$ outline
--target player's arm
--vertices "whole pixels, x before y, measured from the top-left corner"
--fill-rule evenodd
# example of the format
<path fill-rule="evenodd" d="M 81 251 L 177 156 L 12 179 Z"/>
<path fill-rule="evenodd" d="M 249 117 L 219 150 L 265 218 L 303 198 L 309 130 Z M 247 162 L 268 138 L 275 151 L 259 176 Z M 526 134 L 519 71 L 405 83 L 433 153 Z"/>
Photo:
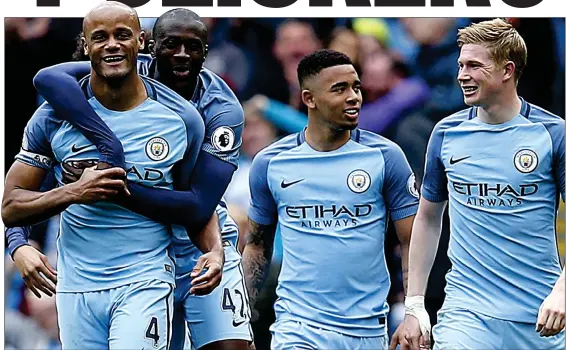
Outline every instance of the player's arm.
<path fill-rule="evenodd" d="M 125 171 L 118 168 L 99 171 L 88 169 L 76 183 L 56 188 L 46 191 L 40 191 L 41 187 L 45 180 L 48 171 L 52 169 L 54 158 L 50 144 L 51 137 L 55 132 L 55 128 L 51 118 L 53 113 L 45 105 L 38 109 L 25 128 L 21 151 L 18 154 L 6 177 L 2 203 L 2 218 L 6 226 L 10 227 L 30 225 L 47 219 L 64 210 L 70 205 L 76 203 L 88 203 L 109 198 L 125 187 L 124 181 L 112 178 L 116 176 L 125 176 Z"/>
<path fill-rule="evenodd" d="M 410 246 L 411 234 L 415 218 L 414 214 L 413 216 L 408 217 L 394 222 L 395 229 L 400 243 L 401 249 L 401 259 L 404 291 L 405 295 L 407 294 L 408 280 L 408 272 L 409 250 Z"/>
<path fill-rule="evenodd" d="M 78 81 L 89 74 L 91 69 L 90 62 L 68 62 L 45 68 L 39 71 L 34 78 L 33 83 L 40 94 L 53 108 L 57 112 L 56 116 L 76 127 L 86 138 L 96 146 L 102 156 L 98 161 L 126 169 L 122 143 L 120 141 L 103 120 L 97 114 L 89 103 Z"/>
<path fill-rule="evenodd" d="M 268 171 L 269 159 L 265 152 L 260 152 L 254 159 L 251 166 L 249 180 L 251 198 L 250 205 L 248 212 L 249 222 L 249 230 L 246 236 L 246 242 L 242 260 L 244 271 L 244 275 L 250 303 L 250 307 L 253 309 L 268 273 L 270 264 L 272 258 L 274 241 L 277 224 L 277 206 L 268 185 L 267 172 Z"/>
<path fill-rule="evenodd" d="M 563 201 L 566 201 L 565 162 L 565 124 L 564 120 L 560 120 L 548 126 L 548 130 L 551 136 L 553 147 L 553 161 L 552 166 L 555 180 L 557 183 L 557 187 L 560 192 Z"/>
<path fill-rule="evenodd" d="M 42 224 L 32 226 L 10 227 L 6 227 L 5 232 L 5 236 L 6 238 L 8 251 L 11 257 L 14 258 L 14 252 L 20 247 L 25 245 L 29 245 L 29 239 L 31 235 L 33 229 L 37 229 L 38 227 L 43 226 L 43 222 Z M 43 192 L 56 188 L 57 184 L 53 171 L 52 171 L 47 174 L 43 183 L 40 189 L 41 192 Z"/>
<path fill-rule="evenodd" d="M 17 161 L 11 167 L 6 177 L 2 207 L 2 218 L 6 226 L 10 227 L 31 225 L 46 220 L 63 211 L 71 204 L 87 204 L 102 200 L 107 200 L 125 188 L 124 180 L 115 179 L 114 177 L 125 177 L 125 172 L 121 169 L 116 168 L 99 171 L 92 169 L 86 169 L 82 177 L 75 183 L 55 188 L 45 192 L 38 191 L 46 175 L 46 170 Z"/>
<path fill-rule="evenodd" d="M 399 146 L 395 144 L 389 144 L 391 145 L 382 149 L 385 173 L 382 192 L 387 210 L 395 226 L 395 230 L 399 239 L 401 247 L 402 269 L 404 291 L 406 295 L 407 290 L 408 256 L 411 233 L 414 217 L 418 207 L 418 191 L 416 187 L 414 174 L 403 152 Z M 404 348 L 407 344 L 403 336 L 404 328 L 403 322 L 395 331 L 391 338 L 390 348 L 395 349 L 399 344 Z"/>
<path fill-rule="evenodd" d="M 27 287 L 39 298 L 41 298 L 40 290 L 48 296 L 52 296 L 55 292 L 56 276 L 56 271 L 50 264 L 46 256 L 39 251 L 36 247 L 30 244 L 29 240 L 32 235 L 34 230 L 46 230 L 45 225 L 43 223 L 32 226 L 14 227 L 6 227 L 5 233 L 8 251 L 16 267 L 20 273 Z M 39 190 L 43 192 L 52 189 L 56 187 L 56 180 L 53 172 L 50 172 Z"/>
<path fill-rule="evenodd" d="M 34 247 L 30 245 L 28 241 L 32 227 L 27 226 L 25 227 L 19 227 L 7 228 L 5 234 L 8 240 L 8 249 L 16 267 L 20 273 L 27 287 L 39 298 L 41 298 L 39 291 L 43 292 L 46 296 L 51 296 L 56 293 L 55 285 L 57 282 L 56 271 L 49 262 L 46 256 Z"/>
<path fill-rule="evenodd" d="M 248 292 L 250 307 L 253 309 L 267 277 L 273 253 L 274 240 L 276 228 L 276 224 L 262 225 L 250 219 L 249 222 L 250 229 L 247 235 L 247 241 L 244 248 L 243 261 L 243 265 L 246 287 Z"/>
<path fill-rule="evenodd" d="M 546 298 L 539 309 L 538 314 L 536 330 L 542 336 L 552 336 L 557 334 L 565 328 L 565 305 L 566 301 L 565 296 L 566 291 L 565 280 L 565 273 L 564 268 L 552 291 Z M 553 143 L 553 167 L 554 177 L 561 195 L 563 202 L 565 198 L 565 144 L 564 121 L 562 120 L 547 126 Z"/>
<path fill-rule="evenodd" d="M 232 126 L 234 146 L 230 149 L 225 151 L 215 150 L 208 135 L 206 141 L 196 158 L 196 162 L 179 166 L 181 180 L 175 182 L 183 185 L 172 191 L 148 187 L 140 184 L 129 183 L 128 187 L 130 195 L 126 197 L 121 197 L 118 203 L 130 210 L 153 220 L 167 224 L 175 224 L 190 228 L 189 233 L 194 239 L 209 221 L 216 207 L 227 188 L 237 167 L 237 158 L 241 141 L 241 134 L 243 126 L 243 111 L 239 107 L 225 110 L 217 114 L 209 128 L 213 133 L 219 127 L 228 125 Z M 203 133 L 196 132 L 203 127 L 194 128 L 189 126 L 187 129 L 191 132 L 191 139 L 196 140 L 200 134 L 202 143 Z M 65 167 L 66 171 L 74 175 L 68 178 L 71 182 L 80 176 L 81 170 Z M 79 129 L 85 134 L 84 127 Z M 192 150 L 197 146 L 191 145 Z M 200 147 L 195 149 L 199 151 Z"/>
<path fill-rule="evenodd" d="M 428 280 L 435 258 L 441 233 L 442 218 L 448 198 L 447 187 L 447 181 L 441 157 L 441 150 L 443 133 L 437 125 L 432 133 L 427 150 L 420 202 L 413 227 L 409 251 L 409 266 L 407 296 L 405 302 L 406 309 L 405 326 L 405 338 L 409 341 L 411 348 L 418 349 L 421 335 L 423 336 L 425 345 L 430 347 L 430 319 L 424 306 L 424 298 Z"/>
<path fill-rule="evenodd" d="M 156 192 L 140 185 L 130 185 L 131 196 L 127 199 L 133 211 L 144 210 L 149 214 L 142 214 L 161 222 L 169 222 L 179 224 L 188 228 L 191 235 L 196 235 L 203 229 L 210 219 L 227 188 L 237 167 L 242 137 L 244 114 L 240 105 L 236 102 L 222 102 L 210 101 L 207 106 L 207 113 L 213 116 L 207 120 L 205 137 L 201 137 L 202 146 L 195 163 L 190 163 L 180 166 L 180 176 L 182 186 L 168 193 Z M 188 127 L 189 131 L 194 134 L 194 127 Z M 152 217 L 147 215 L 157 215 Z"/>
<path fill-rule="evenodd" d="M 402 266 L 404 291 L 407 292 L 408 265 L 409 246 L 414 218 L 418 208 L 419 193 L 416 184 L 416 179 L 404 153 L 399 146 L 394 144 L 383 150 L 383 154 L 385 166 L 385 174 L 383 192 L 386 206 L 393 222 L 399 239 L 402 251 Z"/>
<path fill-rule="evenodd" d="M 190 293 L 197 295 L 205 295 L 210 293 L 220 284 L 222 276 L 222 272 L 225 260 L 218 214 L 215 212 L 203 230 L 198 235 L 192 235 L 191 239 L 197 248 L 205 254 L 200 256 L 191 274 L 192 279 Z M 208 270 L 200 276 L 199 275 L 204 269 Z"/>
<path fill-rule="evenodd" d="M 115 203 L 155 221 L 167 224 L 174 224 L 189 228 L 188 232 L 191 238 L 200 233 L 209 222 L 216 206 L 224 193 L 223 188 L 227 188 L 236 166 L 222 161 L 201 150 L 188 183 L 189 187 L 184 186 L 181 190 L 178 186 L 173 190 L 154 188 L 131 182 L 128 183 L 129 196 L 121 196 L 114 199 Z M 74 168 L 67 164 L 62 164 L 66 172 L 64 176 L 65 181 L 69 183 L 77 180 L 83 172 L 82 163 L 78 162 L 79 168 Z M 189 166 L 184 166 L 189 170 Z"/>

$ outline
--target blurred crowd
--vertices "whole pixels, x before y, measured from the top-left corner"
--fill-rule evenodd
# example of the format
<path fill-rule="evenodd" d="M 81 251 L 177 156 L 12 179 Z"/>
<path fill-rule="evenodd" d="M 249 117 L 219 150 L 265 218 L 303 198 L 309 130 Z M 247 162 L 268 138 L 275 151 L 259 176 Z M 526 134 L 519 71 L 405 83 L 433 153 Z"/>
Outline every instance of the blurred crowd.
<path fill-rule="evenodd" d="M 271 18 L 223 19 L 205 18 L 209 31 L 209 53 L 205 66 L 224 78 L 239 98 L 245 110 L 245 124 L 239 167 L 225 195 L 231 214 L 237 221 L 241 230 L 246 231 L 249 198 L 248 173 L 252 159 L 262 149 L 281 137 L 301 130 L 307 124 L 306 110 L 300 99 L 296 70 L 300 59 L 314 50 L 325 47 L 344 52 L 353 60 L 361 77 L 364 102 L 360 115 L 360 127 L 382 135 L 396 142 L 404 151 L 419 181 L 423 173 L 426 146 L 433 127 L 441 119 L 458 110 L 466 108 L 456 79 L 459 50 L 456 44 L 457 29 L 481 18 L 409 18 L 279 19 Z M 6 18 L 5 97 L 5 170 L 9 169 L 20 146 L 24 127 L 41 100 L 32 84 L 32 78 L 40 68 L 71 60 L 82 23 L 81 18 Z M 525 40 L 528 48 L 528 64 L 519 84 L 519 94 L 527 100 L 564 118 L 565 96 L 564 19 L 514 18 L 510 20 Z M 6 348 L 21 349 L 58 349 L 55 299 L 46 297 L 38 299 L 27 291 L 10 257 L 6 255 L 5 283 L 6 307 Z M 269 342 L 268 326 L 273 322 L 274 288 L 281 259 L 281 247 L 275 250 L 270 277 L 254 312 L 253 324 L 257 349 L 267 349 Z M 394 232 L 387 232 L 386 253 L 392 284 L 389 300 L 391 307 L 389 328 L 392 332 L 403 316 L 403 292 L 399 249 Z M 446 254 L 448 241 L 447 224 L 444 230 L 427 292 L 428 306 L 441 305 L 443 299 L 444 275 L 450 266 Z M 33 241 L 49 258 L 53 265 L 56 261 L 55 241 L 57 226 L 55 218 L 32 236 Z M 564 252 L 564 209 L 558 221 L 561 254 Z M 150 35 L 155 18 L 142 18 L 142 26 Z"/>

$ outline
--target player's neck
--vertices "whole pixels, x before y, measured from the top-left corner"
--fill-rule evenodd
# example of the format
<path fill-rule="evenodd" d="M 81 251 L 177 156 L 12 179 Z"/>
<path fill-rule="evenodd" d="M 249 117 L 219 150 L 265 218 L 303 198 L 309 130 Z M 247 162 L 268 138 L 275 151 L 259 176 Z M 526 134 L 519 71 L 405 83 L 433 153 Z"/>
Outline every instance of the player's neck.
<path fill-rule="evenodd" d="M 195 89 L 197 84 L 197 80 L 195 78 L 195 80 L 181 87 L 174 89 L 173 90 L 181 96 L 188 101 L 190 101 L 193 97 Z"/>
<path fill-rule="evenodd" d="M 147 92 L 144 84 L 140 77 L 134 72 L 123 79 L 114 81 L 110 81 L 106 79 L 99 77 L 96 73 L 92 74 L 90 83 L 93 94 L 100 103 L 109 110 L 120 111 L 127 111 L 132 109 L 144 102 L 147 98 Z"/>
<path fill-rule="evenodd" d="M 311 120 L 315 118 L 309 118 L 309 119 L 305 133 L 305 140 L 314 150 L 321 152 L 326 152 L 335 150 L 341 147 L 349 141 L 351 133 L 350 130 L 337 130 L 327 125 L 316 125 L 319 124 Z"/>
<path fill-rule="evenodd" d="M 154 78 L 175 92 L 188 101 L 190 101 L 192 98 L 198 82 L 198 73 L 196 77 L 192 77 L 181 83 L 173 78 L 168 80 L 167 77 L 160 74 L 156 66 Z"/>
<path fill-rule="evenodd" d="M 487 106 L 481 106 L 478 110 L 478 117 L 482 121 L 488 124 L 501 124 L 509 121 L 519 114 L 522 106 L 522 103 L 515 90 L 514 92 L 499 96 L 498 101 Z"/>

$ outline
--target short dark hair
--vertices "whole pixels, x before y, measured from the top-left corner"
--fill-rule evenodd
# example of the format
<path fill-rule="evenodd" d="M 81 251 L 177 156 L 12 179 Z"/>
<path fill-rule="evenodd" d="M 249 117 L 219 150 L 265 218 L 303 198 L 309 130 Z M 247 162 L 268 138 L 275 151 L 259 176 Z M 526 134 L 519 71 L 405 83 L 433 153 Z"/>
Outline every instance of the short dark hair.
<path fill-rule="evenodd" d="M 320 73 L 323 69 L 340 65 L 353 65 L 351 59 L 346 55 L 338 51 L 327 49 L 321 49 L 305 56 L 299 63 L 297 71 L 299 83 L 302 89 L 305 80 L 310 77 L 315 76 Z"/>
<path fill-rule="evenodd" d="M 200 22 L 205 30 L 205 35 L 207 35 L 207 30 L 206 26 L 202 21 L 201 17 L 194 12 L 190 10 L 183 8 L 176 8 L 166 12 L 159 17 L 154 24 L 152 31 L 152 38 L 157 39 L 161 34 L 162 24 L 163 20 L 172 19 L 183 21 L 193 21 Z"/>

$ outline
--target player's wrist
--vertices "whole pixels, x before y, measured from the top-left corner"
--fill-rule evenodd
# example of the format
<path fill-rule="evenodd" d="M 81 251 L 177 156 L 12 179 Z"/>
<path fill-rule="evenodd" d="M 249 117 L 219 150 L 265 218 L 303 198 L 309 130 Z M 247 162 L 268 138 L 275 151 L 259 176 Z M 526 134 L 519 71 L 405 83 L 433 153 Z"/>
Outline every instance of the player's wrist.
<path fill-rule="evenodd" d="M 16 260 L 18 255 L 20 255 L 16 253 L 23 251 L 19 248 L 26 247 L 31 247 L 31 245 L 27 242 L 22 242 L 9 250 L 11 250 L 10 254 L 13 261 L 15 261 Z"/>
<path fill-rule="evenodd" d="M 558 280 L 556 284 L 554 286 L 552 290 L 552 293 L 556 293 L 563 294 L 566 292 L 565 284 L 564 280 Z"/>
<path fill-rule="evenodd" d="M 425 307 L 425 297 L 422 295 L 414 295 L 410 296 L 406 296 L 405 301 L 405 308 L 410 310 L 411 309 L 424 309 Z"/>
<path fill-rule="evenodd" d="M 80 201 L 82 197 L 82 190 L 78 182 L 74 182 L 65 185 L 59 188 L 62 193 L 62 197 L 61 195 L 63 202 L 67 205 L 76 204 L 80 203 Z"/>

